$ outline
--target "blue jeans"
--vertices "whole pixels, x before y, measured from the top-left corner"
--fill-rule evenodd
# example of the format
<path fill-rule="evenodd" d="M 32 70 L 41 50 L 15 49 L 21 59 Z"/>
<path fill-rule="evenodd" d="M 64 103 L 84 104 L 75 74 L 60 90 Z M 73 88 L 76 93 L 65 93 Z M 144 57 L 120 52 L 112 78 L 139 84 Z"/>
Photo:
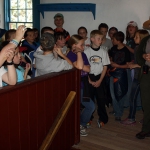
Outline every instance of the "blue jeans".
<path fill-rule="evenodd" d="M 112 99 L 113 109 L 115 113 L 115 116 L 118 117 L 122 117 L 124 108 L 124 97 L 119 101 L 117 101 L 114 93 L 114 88 L 113 77 L 110 77 L 110 91 Z"/>
<path fill-rule="evenodd" d="M 83 94 L 83 89 L 81 89 L 81 102 L 84 107 L 85 107 L 82 112 L 80 116 L 80 125 L 84 126 L 85 128 L 88 122 L 89 122 L 93 112 L 94 112 L 95 108 L 95 104 L 90 98 L 90 101 L 88 102 L 84 102 L 82 98 Z"/>
<path fill-rule="evenodd" d="M 129 103 L 131 102 L 129 102 L 131 90 L 131 88 L 133 80 L 132 81 L 133 77 L 132 73 L 130 69 L 127 69 L 128 83 L 128 89 L 127 94 L 123 97 L 124 101 L 124 107 L 128 107 L 130 104 Z"/>
<path fill-rule="evenodd" d="M 131 119 L 135 119 L 136 109 L 137 102 L 137 98 L 140 92 L 140 88 L 139 81 L 136 79 L 134 79 L 132 83 L 131 91 L 130 100 L 130 109 L 128 118 Z"/>

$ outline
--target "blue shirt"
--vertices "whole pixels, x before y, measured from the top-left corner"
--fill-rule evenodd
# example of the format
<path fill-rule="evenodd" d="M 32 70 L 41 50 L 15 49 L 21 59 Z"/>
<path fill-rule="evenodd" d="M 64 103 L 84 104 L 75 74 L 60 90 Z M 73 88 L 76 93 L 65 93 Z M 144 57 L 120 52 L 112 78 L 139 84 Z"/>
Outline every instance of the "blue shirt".
<path fill-rule="evenodd" d="M 19 82 L 24 81 L 24 71 L 22 70 L 22 66 L 20 69 L 20 65 L 17 69 L 16 67 L 17 78 L 17 82 Z M 3 82 L 3 86 L 9 85 L 7 83 Z M 19 68 L 19 69 L 18 70 L 18 68 Z M 7 69 L 6 68 L 6 70 L 7 70 Z"/>

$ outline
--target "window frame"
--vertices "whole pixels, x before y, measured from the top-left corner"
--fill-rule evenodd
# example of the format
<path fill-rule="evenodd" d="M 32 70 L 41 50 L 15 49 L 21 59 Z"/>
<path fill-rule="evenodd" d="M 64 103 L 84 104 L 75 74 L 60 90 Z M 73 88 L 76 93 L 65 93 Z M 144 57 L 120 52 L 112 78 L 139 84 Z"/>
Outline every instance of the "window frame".
<path fill-rule="evenodd" d="M 33 16 L 32 20 L 33 18 L 32 22 L 18 22 L 20 23 L 24 23 L 22 24 L 27 23 L 33 23 L 33 28 L 37 28 L 39 31 L 40 27 L 40 18 L 39 20 L 40 16 L 40 13 L 37 9 L 37 5 L 40 4 L 40 0 L 32 0 L 32 12 Z M 4 19 L 4 26 L 6 30 L 9 30 L 9 23 L 11 23 L 10 20 L 10 0 L 5 0 L 4 6 L 5 10 L 4 15 L 5 16 Z M 16 22 L 11 22 L 14 23 L 18 23 Z"/>

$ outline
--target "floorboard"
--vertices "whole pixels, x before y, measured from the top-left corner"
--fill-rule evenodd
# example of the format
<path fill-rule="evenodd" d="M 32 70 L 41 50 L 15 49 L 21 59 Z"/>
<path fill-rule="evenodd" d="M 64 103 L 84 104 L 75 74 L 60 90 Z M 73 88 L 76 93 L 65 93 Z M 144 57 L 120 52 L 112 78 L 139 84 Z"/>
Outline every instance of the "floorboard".
<path fill-rule="evenodd" d="M 98 128 L 97 124 L 96 120 L 97 122 L 98 117 L 96 112 L 95 112 L 91 127 L 88 130 L 87 128 L 88 136 L 86 137 L 81 137 L 80 140 L 80 144 L 73 146 L 81 150 L 135 150 L 133 149 L 140 150 L 150 150 L 150 138 L 148 137 L 143 140 L 140 140 L 135 137 L 136 134 L 141 131 L 142 124 L 139 123 L 139 121 L 143 118 L 143 114 L 142 110 L 138 110 L 136 114 L 136 119 L 137 121 L 135 125 L 132 125 L 128 126 L 120 124 L 120 122 L 115 121 L 115 119 L 114 115 L 108 114 L 109 116 L 109 122 L 101 128 Z M 122 119 L 125 119 L 128 115 L 129 110 L 127 107 L 124 111 L 124 115 L 123 115 Z M 112 109 L 112 107 L 108 108 L 107 107 L 107 112 L 111 111 Z"/>

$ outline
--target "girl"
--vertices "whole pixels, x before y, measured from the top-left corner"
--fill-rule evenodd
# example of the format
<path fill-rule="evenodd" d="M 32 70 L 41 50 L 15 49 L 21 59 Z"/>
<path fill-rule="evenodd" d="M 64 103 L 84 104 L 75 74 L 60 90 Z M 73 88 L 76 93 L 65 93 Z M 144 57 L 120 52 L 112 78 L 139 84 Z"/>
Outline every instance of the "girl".
<path fill-rule="evenodd" d="M 21 56 L 19 52 L 19 47 L 17 47 L 15 51 L 14 56 L 12 61 L 15 67 L 17 75 L 17 82 L 19 82 L 23 81 L 27 79 L 27 75 L 30 68 L 30 64 L 28 64 L 30 63 L 26 64 L 26 69 L 25 70 L 20 66 L 19 66 L 21 58 Z M 3 47 L 7 45 L 9 42 L 7 41 L 3 42 L 2 45 Z M 8 68 L 5 64 L 4 62 L 4 66 L 7 71 Z M 3 84 L 4 86 L 7 85 L 4 81 Z"/>
<path fill-rule="evenodd" d="M 80 35 L 84 40 L 85 49 L 89 47 L 91 44 L 90 38 L 87 37 L 87 35 L 88 33 L 86 28 L 82 26 L 79 28 L 78 29 L 78 35 Z"/>
<path fill-rule="evenodd" d="M 70 49 L 71 49 L 67 55 L 67 56 L 72 62 L 75 68 L 80 69 L 81 71 L 81 104 L 85 107 L 81 114 L 80 119 L 80 135 L 83 136 L 87 136 L 86 130 L 87 124 L 90 120 L 90 118 L 95 109 L 95 105 L 93 101 L 91 99 L 89 93 L 90 93 L 88 87 L 89 83 L 88 82 L 88 73 L 90 70 L 90 66 L 87 58 L 83 51 L 84 51 L 84 40 L 81 36 L 77 35 L 72 35 L 68 42 L 68 45 Z"/>
<path fill-rule="evenodd" d="M 15 29 L 12 29 L 8 30 L 5 34 L 5 41 L 10 41 L 14 39 L 16 34 L 16 30 Z M 27 63 L 22 53 L 21 54 L 21 64 L 24 63 L 26 64 Z"/>
<path fill-rule="evenodd" d="M 26 26 L 22 25 L 21 26 L 20 25 L 16 31 L 15 39 L 14 39 L 7 44 L 1 51 L 0 56 L 0 66 L 2 66 L 2 65 L 7 59 L 7 63 L 8 71 L 5 70 L 4 67 L 1 67 L 0 69 L 0 88 L 2 85 L 2 81 L 3 81 L 9 84 L 10 85 L 15 85 L 16 83 L 16 78 L 17 80 L 16 73 L 14 66 L 12 62 L 12 60 L 14 56 L 15 49 L 18 45 L 24 34 L 24 33 L 26 30 L 25 31 L 25 27 Z"/>
<path fill-rule="evenodd" d="M 134 49 L 136 45 L 135 41 L 134 40 L 135 34 L 138 29 L 137 23 L 133 21 L 131 21 L 127 24 L 126 33 L 126 47 L 128 48 L 131 53 L 131 60 L 133 60 L 134 56 Z"/>
<path fill-rule="evenodd" d="M 134 78 L 132 84 L 130 98 L 130 108 L 128 118 L 122 121 L 121 120 L 121 124 L 128 125 L 134 124 L 136 123 L 135 118 L 136 111 L 137 97 L 140 92 L 140 85 L 138 79 L 139 69 L 140 71 L 141 66 L 140 66 L 136 63 L 135 56 L 134 59 L 134 63 L 132 63 L 132 62 L 128 64 L 128 65 L 130 69 L 134 69 Z M 135 54 L 139 46 L 138 46 L 143 38 L 149 35 L 148 31 L 146 30 L 137 30 L 137 31 L 134 38 L 135 43 L 138 44 L 135 49 L 134 52 L 135 50 L 134 57 L 135 55 Z"/>
<path fill-rule="evenodd" d="M 134 40 L 135 34 L 138 29 L 137 23 L 135 21 L 131 21 L 127 24 L 126 33 L 126 45 L 125 45 L 128 49 L 130 52 L 131 61 L 134 61 L 134 49 L 136 46 L 136 44 Z M 124 107 L 128 107 L 129 106 L 129 102 L 131 89 L 132 83 L 134 76 L 134 70 L 131 70 L 127 69 L 128 81 L 128 89 L 127 93 L 124 98 L 125 100 L 125 102 Z"/>

